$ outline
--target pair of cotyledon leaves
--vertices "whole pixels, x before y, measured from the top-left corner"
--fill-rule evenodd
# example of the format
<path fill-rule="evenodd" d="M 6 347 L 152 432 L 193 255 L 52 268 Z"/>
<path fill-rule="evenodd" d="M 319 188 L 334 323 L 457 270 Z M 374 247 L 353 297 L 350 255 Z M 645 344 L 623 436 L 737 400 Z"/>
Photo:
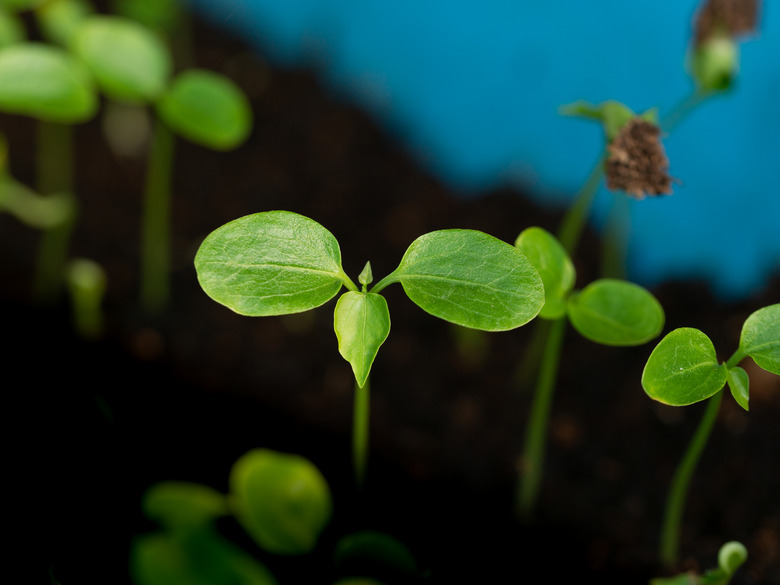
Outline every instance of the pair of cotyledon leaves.
<path fill-rule="evenodd" d="M 612 345 L 631 345 L 645 342 L 660 333 L 664 315 L 656 300 L 641 287 L 609 279 L 572 296 L 573 268 L 560 257 L 560 246 L 553 237 L 537 227 L 521 236 L 514 247 L 482 232 L 462 229 L 442 230 L 422 235 L 409 246 L 397 268 L 370 290 L 359 290 L 342 269 L 340 248 L 335 237 L 316 221 L 288 211 L 270 211 L 242 217 L 215 230 L 203 241 L 194 261 L 202 289 L 213 299 L 242 315 L 265 316 L 302 312 L 319 306 L 336 296 L 344 285 L 348 290 L 339 299 L 334 310 L 334 325 L 341 355 L 351 364 L 358 386 L 364 386 L 379 348 L 391 331 L 387 302 L 378 292 L 391 283 L 399 282 L 410 299 L 426 312 L 458 325 L 486 331 L 503 331 L 522 326 L 539 314 L 553 319 L 561 316 L 560 306 L 567 310 L 574 326 L 587 337 Z"/>
<path fill-rule="evenodd" d="M 113 16 L 85 15 L 73 23 L 63 42 L 67 43 L 68 52 L 54 45 L 32 42 L 19 42 L 0 49 L 0 109 L 7 112 L 27 115 L 41 120 L 66 124 L 84 122 L 94 115 L 98 106 L 98 98 L 94 90 L 94 84 L 110 99 L 131 104 L 154 104 L 161 119 L 173 130 L 188 140 L 216 150 L 229 150 L 243 142 L 251 131 L 252 113 L 247 98 L 233 82 L 223 76 L 207 70 L 193 69 L 182 72 L 171 81 L 172 59 L 164 42 L 149 29 L 129 19 Z"/>

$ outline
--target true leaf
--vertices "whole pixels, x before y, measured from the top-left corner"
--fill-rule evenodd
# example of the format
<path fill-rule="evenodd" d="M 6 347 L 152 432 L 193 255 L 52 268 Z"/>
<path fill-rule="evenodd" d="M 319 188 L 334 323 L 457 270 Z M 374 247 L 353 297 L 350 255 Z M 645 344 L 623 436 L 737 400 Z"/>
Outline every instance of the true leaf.
<path fill-rule="evenodd" d="M 479 231 L 454 229 L 438 231 L 423 235 L 410 245 L 396 270 L 384 282 L 400 282 L 409 298 L 424 310 L 435 316 L 459 325 L 489 331 L 509 330 L 525 324 L 538 314 L 544 302 L 544 288 L 540 277 L 530 261 L 515 247 Z"/>
<path fill-rule="evenodd" d="M 642 287 L 625 281 L 610 279 L 601 279 L 592 283 L 579 292 L 570 297 L 567 308 L 570 320 L 574 328 L 586 338 L 602 344 L 616 346 L 630 346 L 643 344 L 658 336 L 663 327 L 665 317 L 662 307 L 652 294 Z"/>
<path fill-rule="evenodd" d="M 338 340 L 339 352 L 351 365 L 357 383 L 362 389 L 369 375 L 371 367 L 381 345 L 387 339 L 390 329 L 390 318 L 386 300 L 379 294 L 348 291 L 338 299 L 334 313 L 334 327 Z"/>
<path fill-rule="evenodd" d="M 149 518 L 155 520 L 167 528 L 196 527 L 209 524 L 215 519 L 228 513 L 227 502 L 224 495 L 205 485 L 185 482 L 166 481 L 154 485 L 149 488 L 144 496 L 143 505 L 144 514 Z"/>
<path fill-rule="evenodd" d="M 770 372 L 780 375 L 780 304 L 775 304 L 757 310 L 748 317 L 743 325 L 739 346 L 741 352 L 750 356 L 758 366 Z"/>
<path fill-rule="evenodd" d="M 727 381 L 732 395 L 737 402 L 744 410 L 749 411 L 749 377 L 745 370 L 739 367 L 732 367 L 727 370 L 728 376 Z"/>
<path fill-rule="evenodd" d="M 333 235 L 316 221 L 288 211 L 270 211 L 245 216 L 225 224 L 208 235 L 197 252 L 195 262 L 198 279 L 204 291 L 213 299 L 242 315 L 263 316 L 297 313 L 322 305 L 336 295 L 346 279 L 341 264 L 341 255 L 338 243 Z"/>
<path fill-rule="evenodd" d="M 76 123 L 85 121 L 93 116 L 97 108 L 97 99 L 87 73 L 79 63 L 61 49 L 37 43 L 21 43 L 0 50 L 0 110 L 11 113 L 26 115 L 40 120 L 63 123 Z"/>
<path fill-rule="evenodd" d="M 228 78 L 206 70 L 189 70 L 177 76 L 157 104 L 157 110 L 161 118 L 178 134 L 198 144 L 217 150 L 228 150 L 236 147 L 244 141 L 250 132 L 252 124 L 252 113 L 248 100 L 240 89 Z"/>
<path fill-rule="evenodd" d="M 545 302 L 538 316 L 549 319 L 557 319 L 566 314 L 566 299 L 574 285 L 576 275 L 574 266 L 568 254 L 558 240 L 551 234 L 542 228 L 538 227 L 531 227 L 524 230 L 516 240 L 515 245 L 531 262 L 538 272 L 543 282 L 545 295 Z"/>
<path fill-rule="evenodd" d="M 167 86 L 172 66 L 171 56 L 165 44 L 147 28 L 131 20 L 112 16 L 93 16 L 84 20 L 73 37 L 73 50 L 87 65 L 102 90 L 110 98 L 131 103 L 146 103 L 156 100 Z"/>
<path fill-rule="evenodd" d="M 318 537 L 330 519 L 332 511 L 332 502 L 329 488 L 323 476 L 312 463 L 300 456 L 280 453 L 265 449 L 255 449 L 241 457 L 234 465 L 230 473 L 231 504 L 239 521 L 262 548 L 276 554 L 303 554 L 309 552 L 315 547 Z"/>
<path fill-rule="evenodd" d="M 660 402 L 675 406 L 682 406 L 699 402 L 712 396 L 722 389 L 726 382 L 727 376 L 725 365 L 718 364 L 715 349 L 710 339 L 701 331 L 691 328 L 678 328 L 666 335 L 658 344 L 649 357 L 642 375 L 642 385 L 648 396 Z"/>

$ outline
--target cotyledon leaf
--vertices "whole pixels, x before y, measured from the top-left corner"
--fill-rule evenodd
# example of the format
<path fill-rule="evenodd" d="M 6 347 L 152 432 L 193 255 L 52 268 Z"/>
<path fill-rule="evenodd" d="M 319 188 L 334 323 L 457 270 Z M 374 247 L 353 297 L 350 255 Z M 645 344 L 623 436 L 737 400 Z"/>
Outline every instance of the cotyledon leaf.
<path fill-rule="evenodd" d="M 775 304 L 757 310 L 748 317 L 743 325 L 739 347 L 740 351 L 750 356 L 758 366 L 770 372 L 780 375 L 780 304 Z"/>

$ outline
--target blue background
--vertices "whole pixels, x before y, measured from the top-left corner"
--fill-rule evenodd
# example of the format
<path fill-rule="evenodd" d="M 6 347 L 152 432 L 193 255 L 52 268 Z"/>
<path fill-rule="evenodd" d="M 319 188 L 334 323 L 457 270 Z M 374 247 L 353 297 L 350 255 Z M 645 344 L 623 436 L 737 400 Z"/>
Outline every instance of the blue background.
<path fill-rule="evenodd" d="M 335 91 L 363 105 L 427 168 L 463 196 L 474 196 L 500 184 L 515 184 L 550 205 L 566 205 L 587 177 L 604 143 L 601 129 L 595 123 L 559 115 L 558 107 L 581 99 L 595 103 L 614 98 L 638 112 L 657 106 L 662 116 L 693 90 L 684 64 L 697 1 L 665 0 L 548 0 L 540 3 L 517 0 L 376 0 L 189 0 L 216 25 L 236 30 L 276 63 L 284 66 L 315 65 Z M 630 202 L 631 224 L 629 276 L 648 287 L 670 278 L 706 278 L 720 297 L 731 301 L 756 293 L 780 267 L 780 13 L 775 4 L 764 5 L 759 32 L 741 41 L 741 67 L 734 90 L 706 101 L 664 139 L 671 175 L 679 179 L 672 196 Z M 593 216 L 596 225 L 602 225 L 612 196 L 602 188 Z"/>

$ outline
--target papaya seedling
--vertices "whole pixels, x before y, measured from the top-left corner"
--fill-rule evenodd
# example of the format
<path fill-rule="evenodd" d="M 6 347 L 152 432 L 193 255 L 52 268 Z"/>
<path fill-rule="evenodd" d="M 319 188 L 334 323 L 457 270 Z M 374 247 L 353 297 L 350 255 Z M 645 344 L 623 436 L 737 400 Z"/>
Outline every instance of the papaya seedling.
<path fill-rule="evenodd" d="M 710 569 L 699 575 L 694 572 L 687 572 L 671 577 L 657 578 L 650 580 L 650 585 L 728 585 L 735 573 L 747 560 L 748 552 L 745 546 L 737 541 L 729 541 L 720 548 L 718 555 L 718 567 Z"/>
<path fill-rule="evenodd" d="M 780 375 L 780 304 L 774 304 L 760 309 L 751 314 L 743 324 L 737 349 L 725 362 L 719 363 L 714 345 L 706 334 L 695 328 L 678 328 L 667 334 L 658 344 L 649 356 L 642 375 L 642 386 L 649 397 L 664 404 L 675 406 L 684 406 L 707 400 L 705 412 L 674 474 L 667 497 L 660 536 L 659 549 L 660 561 L 670 567 L 678 557 L 680 528 L 689 485 L 694 472 L 715 423 L 722 398 L 724 386 L 728 386 L 733 397 L 742 408 L 749 410 L 749 378 L 747 372 L 738 365 L 747 357 L 752 358 L 756 365 L 769 372 Z"/>
<path fill-rule="evenodd" d="M 642 287 L 625 281 L 613 279 L 600 279 L 591 283 L 579 291 L 573 291 L 576 278 L 574 266 L 564 247 L 552 234 L 539 227 L 531 227 L 523 231 L 518 237 L 515 244 L 537 269 L 544 285 L 545 302 L 538 316 L 549 321 L 534 394 L 521 460 L 521 477 L 516 502 L 518 514 L 525 519 L 529 519 L 536 502 L 542 478 L 547 429 L 563 340 L 565 325 L 567 321 L 584 337 L 597 343 L 612 346 L 635 346 L 648 342 L 660 334 L 664 323 L 664 311 L 653 295 Z"/>
<path fill-rule="evenodd" d="M 272 316 L 303 312 L 322 305 L 336 296 L 344 286 L 347 290 L 337 301 L 334 312 L 334 326 L 340 354 L 351 365 L 355 380 L 355 399 L 353 421 L 353 461 L 357 484 L 362 485 L 365 474 L 368 442 L 369 374 L 379 349 L 390 333 L 390 317 L 387 302 L 380 292 L 392 283 L 400 283 L 409 298 L 428 313 L 455 324 L 485 331 L 511 330 L 528 322 L 538 314 L 544 302 L 544 288 L 536 269 L 520 250 L 485 233 L 460 229 L 435 231 L 419 237 L 409 246 L 396 269 L 369 289 L 374 278 L 368 262 L 359 277 L 360 288 L 345 274 L 341 262 L 341 251 L 335 236 L 314 220 L 288 211 L 269 211 L 250 215 L 229 222 L 207 236 L 196 253 L 195 264 L 199 283 L 208 296 L 239 314 L 250 316 Z"/>

